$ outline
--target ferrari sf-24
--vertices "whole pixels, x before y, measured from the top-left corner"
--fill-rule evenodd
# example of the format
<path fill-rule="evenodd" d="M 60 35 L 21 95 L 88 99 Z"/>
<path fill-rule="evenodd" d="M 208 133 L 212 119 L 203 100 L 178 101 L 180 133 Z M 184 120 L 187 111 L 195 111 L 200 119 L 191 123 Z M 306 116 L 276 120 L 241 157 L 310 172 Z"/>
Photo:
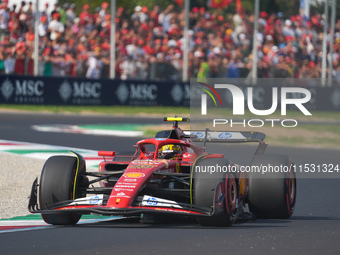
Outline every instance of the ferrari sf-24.
<path fill-rule="evenodd" d="M 40 213 L 46 223 L 57 225 L 72 225 L 77 223 L 83 214 L 144 217 L 168 217 L 195 218 L 202 226 L 230 226 L 241 218 L 264 218 L 287 219 L 293 214 L 296 198 L 296 178 L 293 170 L 294 164 L 288 155 L 264 154 L 267 145 L 264 141 L 265 135 L 259 132 L 232 132 L 203 130 L 199 131 L 184 131 L 178 126 L 180 122 L 190 120 L 182 117 L 167 117 L 163 120 L 173 122 L 172 128 L 158 132 L 154 138 L 140 140 L 134 147 L 135 153 L 128 155 L 122 155 L 113 151 L 99 151 L 98 155 L 104 158 L 98 167 L 98 171 L 87 171 L 84 157 L 74 152 L 68 156 L 58 155 L 50 157 L 44 164 L 39 181 L 37 177 L 33 183 L 28 208 L 31 213 Z M 226 157 L 227 151 L 220 154 L 211 154 L 206 151 L 206 144 L 211 142 L 224 143 L 242 143 L 257 142 L 258 146 L 249 166 L 243 169 L 258 169 L 264 166 L 274 169 L 286 169 L 286 171 L 259 172 L 255 171 L 242 171 L 242 166 Z M 204 146 L 197 146 L 201 142 Z"/>

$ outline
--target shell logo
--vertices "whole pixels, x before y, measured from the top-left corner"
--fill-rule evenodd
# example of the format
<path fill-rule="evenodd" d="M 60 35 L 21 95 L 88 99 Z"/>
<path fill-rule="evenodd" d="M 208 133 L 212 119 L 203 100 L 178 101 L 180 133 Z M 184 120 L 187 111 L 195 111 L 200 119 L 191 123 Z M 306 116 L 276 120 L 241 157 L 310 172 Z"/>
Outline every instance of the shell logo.
<path fill-rule="evenodd" d="M 130 172 L 132 173 L 127 173 L 126 172 L 125 177 L 136 178 L 144 177 L 146 175 L 144 173 Z"/>

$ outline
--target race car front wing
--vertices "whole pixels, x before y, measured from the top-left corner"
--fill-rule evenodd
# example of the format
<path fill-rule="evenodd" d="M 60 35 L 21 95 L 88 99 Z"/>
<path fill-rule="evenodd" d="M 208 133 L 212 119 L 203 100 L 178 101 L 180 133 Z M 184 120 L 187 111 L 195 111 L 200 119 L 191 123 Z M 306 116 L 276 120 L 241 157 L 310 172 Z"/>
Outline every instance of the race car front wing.
<path fill-rule="evenodd" d="M 80 198 L 73 200 L 69 200 L 60 202 L 50 205 L 43 209 L 39 208 L 37 195 L 38 193 L 38 178 L 36 178 L 32 186 L 28 207 L 29 212 L 34 213 L 49 214 L 66 213 L 93 214 L 107 215 L 134 216 L 147 213 L 150 214 L 168 214 L 198 217 L 211 217 L 215 215 L 218 215 L 223 212 L 223 207 L 220 206 L 225 197 L 225 195 L 219 197 L 215 194 L 212 208 L 208 208 L 186 203 L 182 203 L 146 195 L 137 197 L 131 207 L 123 208 L 119 208 L 109 207 L 105 205 L 110 195 L 102 195 L 104 194 L 88 197 Z"/>

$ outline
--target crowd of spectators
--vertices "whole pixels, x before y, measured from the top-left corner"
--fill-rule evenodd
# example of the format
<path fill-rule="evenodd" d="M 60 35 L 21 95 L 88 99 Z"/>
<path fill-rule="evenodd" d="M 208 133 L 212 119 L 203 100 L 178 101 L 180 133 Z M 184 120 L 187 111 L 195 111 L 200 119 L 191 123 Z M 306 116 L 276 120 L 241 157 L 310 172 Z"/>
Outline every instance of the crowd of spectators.
<path fill-rule="evenodd" d="M 48 10 L 48 2 L 45 10 L 39 13 L 40 19 L 38 30 L 39 38 L 39 74 L 46 76 L 66 76 L 96 78 L 109 78 L 110 62 L 110 33 L 111 17 L 108 2 L 104 2 L 91 13 L 88 4 L 77 6 L 73 4 L 55 5 L 52 12 Z M 156 6 L 151 9 L 137 5 L 131 14 L 121 7 L 116 8 L 116 77 L 122 79 L 136 79 L 143 80 L 153 78 L 151 70 L 163 65 L 170 67 L 164 69 L 164 78 L 168 70 L 174 69 L 172 79 L 179 79 L 183 68 L 183 31 L 185 16 L 183 8 L 171 4 L 163 10 Z M 193 7 L 189 15 L 189 48 L 188 77 L 247 77 L 252 67 L 252 49 L 254 14 L 223 14 L 222 10 Z M 258 50 L 258 77 L 263 78 L 269 77 L 278 78 L 321 78 L 323 25 L 321 15 L 315 15 L 307 22 L 298 15 L 285 18 L 282 13 L 271 13 L 261 12 L 259 17 Z M 21 6 L 11 5 L 5 1 L 0 7 L 0 73 L 33 75 L 34 27 L 34 9 L 31 2 L 22 1 Z M 340 77 L 340 20 L 336 24 L 333 66 L 333 77 Z M 328 45 L 330 40 L 330 34 L 328 34 Z M 328 62 L 332 59 L 328 56 Z"/>

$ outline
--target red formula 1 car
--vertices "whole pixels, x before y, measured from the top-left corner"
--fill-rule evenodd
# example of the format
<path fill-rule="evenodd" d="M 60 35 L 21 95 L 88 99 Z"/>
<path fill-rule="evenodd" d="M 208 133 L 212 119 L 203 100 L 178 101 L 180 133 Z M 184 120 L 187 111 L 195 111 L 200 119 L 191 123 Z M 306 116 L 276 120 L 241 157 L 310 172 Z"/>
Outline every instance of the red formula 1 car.
<path fill-rule="evenodd" d="M 77 223 L 82 214 L 88 214 L 134 216 L 145 216 L 169 215 L 191 217 L 196 218 L 201 225 L 210 226 L 231 226 L 239 217 L 250 216 L 265 218 L 289 218 L 294 211 L 296 196 L 296 181 L 292 162 L 288 156 L 262 154 L 267 146 L 263 140 L 266 136 L 262 133 L 252 132 L 183 131 L 178 126 L 179 121 L 189 121 L 188 118 L 170 117 L 163 120 L 173 122 L 172 129 L 158 132 L 155 138 L 141 140 L 134 146 L 136 150 L 135 155 L 125 156 L 118 155 L 113 151 L 99 151 L 98 155 L 104 157 L 104 161 L 99 164 L 99 171 L 93 172 L 86 171 L 85 161 L 82 156 L 76 153 L 72 156 L 54 156 L 49 158 L 43 167 L 39 183 L 37 178 L 33 184 L 28 206 L 31 213 L 41 213 L 46 223 L 58 225 L 69 225 Z M 195 142 L 220 142 L 230 143 L 241 142 L 258 142 L 259 146 L 249 166 L 238 165 L 226 158 L 224 154 L 210 154 L 205 151 L 205 147 L 198 147 Z M 96 188 L 92 184 L 97 182 L 101 183 Z"/>

